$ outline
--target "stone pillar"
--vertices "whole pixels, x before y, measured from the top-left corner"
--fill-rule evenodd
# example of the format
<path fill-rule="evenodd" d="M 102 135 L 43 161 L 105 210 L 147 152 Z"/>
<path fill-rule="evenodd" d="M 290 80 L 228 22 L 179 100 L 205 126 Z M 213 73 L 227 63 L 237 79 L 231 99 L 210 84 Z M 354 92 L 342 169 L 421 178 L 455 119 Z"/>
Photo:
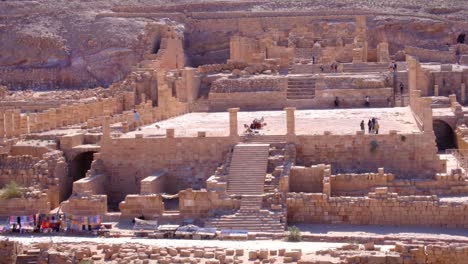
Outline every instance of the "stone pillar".
<path fill-rule="evenodd" d="M 102 128 L 103 138 L 104 139 L 110 139 L 110 116 L 106 116 L 104 119 Z"/>
<path fill-rule="evenodd" d="M 461 104 L 464 105 L 466 100 L 466 87 L 465 83 L 461 83 Z"/>
<path fill-rule="evenodd" d="M 15 109 L 13 112 L 13 130 L 14 135 L 17 136 L 21 135 L 21 113 L 19 109 Z"/>
<path fill-rule="evenodd" d="M 13 136 L 13 111 L 11 110 L 6 110 L 5 113 L 5 137 L 9 138 Z"/>
<path fill-rule="evenodd" d="M 417 87 L 417 72 L 418 62 L 413 57 L 409 56 L 407 56 L 408 68 L 408 87 L 409 91 L 413 91 L 418 90 Z"/>
<path fill-rule="evenodd" d="M 439 96 L 439 86 L 438 85 L 434 85 L 434 96 Z"/>
<path fill-rule="evenodd" d="M 238 135 L 238 114 L 239 108 L 230 108 L 228 109 L 229 113 L 229 119 L 230 131 L 229 136 L 233 137 L 237 137 Z"/>
<path fill-rule="evenodd" d="M 55 108 L 53 108 L 49 110 L 49 119 L 50 129 L 56 129 L 57 127 L 57 112 Z"/>
<path fill-rule="evenodd" d="M 287 135 L 295 135 L 295 112 L 296 108 L 294 107 L 288 107 L 284 109 L 286 112 L 287 131 Z"/>
<path fill-rule="evenodd" d="M 0 111 L 0 138 L 4 138 L 5 137 L 5 133 L 4 118 L 4 112 L 2 111 Z"/>

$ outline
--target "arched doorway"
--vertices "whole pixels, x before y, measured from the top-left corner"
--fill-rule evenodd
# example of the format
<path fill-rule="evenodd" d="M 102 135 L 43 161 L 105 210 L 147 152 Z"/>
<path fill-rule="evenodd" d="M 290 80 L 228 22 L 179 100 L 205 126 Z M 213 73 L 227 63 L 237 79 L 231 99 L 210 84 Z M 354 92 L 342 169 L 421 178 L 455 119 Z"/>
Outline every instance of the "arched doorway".
<path fill-rule="evenodd" d="M 90 151 L 88 152 L 84 152 L 77 155 L 72 161 L 70 165 L 70 175 L 73 181 L 74 182 L 83 178 L 86 176 L 86 172 L 91 168 L 91 164 L 93 160 L 93 158 L 94 152 Z"/>
<path fill-rule="evenodd" d="M 455 138 L 454 133 L 451 127 L 445 122 L 441 120 L 434 120 L 433 123 L 434 135 L 435 133 L 437 147 L 440 152 L 445 150 L 448 149 L 452 149 L 456 148 Z"/>
<path fill-rule="evenodd" d="M 73 159 L 68 161 L 68 179 L 65 184 L 66 188 L 62 189 L 61 199 L 62 201 L 68 199 L 72 193 L 73 189 L 73 183 L 85 177 L 87 172 L 91 168 L 91 164 L 93 160 L 94 155 L 95 151 L 89 151 L 80 153 L 73 158 Z"/>

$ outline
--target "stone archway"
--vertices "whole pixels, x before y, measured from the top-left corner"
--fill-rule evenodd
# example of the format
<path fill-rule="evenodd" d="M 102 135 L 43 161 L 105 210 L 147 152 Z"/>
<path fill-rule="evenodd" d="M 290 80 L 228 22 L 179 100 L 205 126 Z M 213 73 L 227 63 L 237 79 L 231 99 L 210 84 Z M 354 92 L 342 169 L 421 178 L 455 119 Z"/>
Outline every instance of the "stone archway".
<path fill-rule="evenodd" d="M 455 134 L 451 126 L 444 121 L 440 120 L 434 120 L 433 123 L 433 128 L 436 139 L 436 141 L 437 147 L 439 151 L 444 151 L 447 149 L 452 149 L 456 148 Z"/>

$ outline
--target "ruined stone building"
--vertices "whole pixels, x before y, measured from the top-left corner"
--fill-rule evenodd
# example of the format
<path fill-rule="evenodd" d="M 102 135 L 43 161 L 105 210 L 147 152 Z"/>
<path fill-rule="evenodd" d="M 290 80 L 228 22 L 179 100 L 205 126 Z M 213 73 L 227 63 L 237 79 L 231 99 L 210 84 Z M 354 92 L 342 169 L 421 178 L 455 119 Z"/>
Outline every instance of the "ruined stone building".
<path fill-rule="evenodd" d="M 48 212 L 57 208 L 71 215 L 100 215 L 105 219 L 132 219 L 139 216 L 165 223 L 181 223 L 189 219 L 201 226 L 281 234 L 290 223 L 416 226 L 468 227 L 468 204 L 449 200 L 445 196 L 468 196 L 467 166 L 466 87 L 468 80 L 468 47 L 460 38 L 467 31 L 466 22 L 445 19 L 438 15 L 415 16 L 367 11 L 353 12 L 275 11 L 247 12 L 235 10 L 237 3 L 223 7 L 203 5 L 165 7 L 122 5 L 93 15 L 91 24 L 68 34 L 64 28 L 50 26 L 50 36 L 27 34 L 10 23 L 19 17 L 0 20 L 0 97 L 0 188 L 13 181 L 26 188 L 22 197 L 0 201 L 0 216 Z M 267 126 L 256 135 L 245 134 L 244 125 L 263 116 Z M 368 133 L 367 121 L 376 116 L 382 126 L 379 133 Z M 134 123 L 134 109 L 140 114 L 140 124 Z M 120 27 L 117 34 L 110 35 L 111 25 Z M 365 121 L 365 132 L 358 127 L 361 119 Z M 442 155 L 448 149 L 451 163 Z"/>

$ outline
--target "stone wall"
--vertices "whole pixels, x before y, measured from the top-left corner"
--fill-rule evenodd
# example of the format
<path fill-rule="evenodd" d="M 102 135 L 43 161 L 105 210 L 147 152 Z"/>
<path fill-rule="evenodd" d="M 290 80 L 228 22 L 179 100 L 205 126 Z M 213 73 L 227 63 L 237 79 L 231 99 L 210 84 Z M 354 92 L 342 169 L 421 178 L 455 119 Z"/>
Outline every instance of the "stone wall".
<path fill-rule="evenodd" d="M 323 190 L 323 186 L 324 170 L 330 167 L 325 165 L 314 165 L 309 167 L 303 167 L 295 166 L 291 168 L 289 176 L 289 192 L 298 192 L 321 193 Z"/>
<path fill-rule="evenodd" d="M 223 194 L 216 192 L 209 192 L 205 190 L 197 191 L 187 189 L 179 193 L 179 209 L 184 218 L 192 218 L 197 219 L 206 218 L 210 216 L 213 211 L 235 210 L 240 208 L 240 199 L 238 200 L 226 197 L 219 197 Z"/>
<path fill-rule="evenodd" d="M 366 194 L 374 187 L 384 187 L 388 186 L 388 182 L 394 180 L 394 175 L 388 174 L 383 173 L 383 170 L 379 170 L 379 173 L 348 174 L 343 174 L 331 175 L 330 179 L 331 191 L 332 196 L 345 196 L 362 195 Z"/>
<path fill-rule="evenodd" d="M 355 135 L 298 135 L 295 140 L 297 149 L 297 164 L 307 166 L 318 164 L 331 164 L 334 175 L 339 172 L 362 172 L 377 171 L 378 168 L 385 168 L 385 171 L 395 174 L 397 178 L 422 178 L 433 177 L 435 173 L 445 171 L 445 163 L 440 160 L 436 154 L 437 153 L 434 134 L 428 133 L 397 134 L 393 132 L 389 134 L 374 135 L 364 134 L 359 132 Z M 393 155 L 391 160 L 388 157 L 388 153 L 397 153 L 397 155 Z"/>
<path fill-rule="evenodd" d="M 17 184 L 30 186 L 34 183 L 37 183 L 36 173 L 34 169 L 34 165 L 41 159 L 26 155 L 28 156 L 9 156 L 6 154 L 0 155 L 0 187 L 5 185 L 14 180 Z"/>
<path fill-rule="evenodd" d="M 421 62 L 429 62 L 452 63 L 457 63 L 457 58 L 455 52 L 455 50 L 444 51 L 438 50 L 433 50 L 415 47 L 410 46 L 406 45 L 408 46 L 405 46 L 405 54 L 413 56 L 418 57 Z"/>
<path fill-rule="evenodd" d="M 206 180 L 215 170 L 218 164 L 234 142 L 230 138 L 206 137 L 195 138 L 126 138 L 114 139 L 102 145 L 101 156 L 104 166 L 110 178 L 108 192 L 110 201 L 116 203 L 123 200 L 126 194 L 136 194 L 140 192 L 140 183 L 145 177 L 158 170 L 163 169 L 167 169 L 166 181 L 171 182 L 173 191 L 177 192 L 179 190 L 196 186 L 203 187 Z"/>
<path fill-rule="evenodd" d="M 99 215 L 104 216 L 107 212 L 107 196 L 105 195 L 75 196 L 71 196 L 68 200 L 61 203 L 61 209 L 64 213 L 74 215 L 80 216 Z"/>
<path fill-rule="evenodd" d="M 119 207 L 122 214 L 121 217 L 126 218 L 132 219 L 143 215 L 147 219 L 153 219 L 157 217 L 162 215 L 164 211 L 164 204 L 162 196 L 159 194 L 153 194 L 149 195 L 127 195 L 124 201 L 120 202 Z"/>
<path fill-rule="evenodd" d="M 222 78 L 214 81 L 212 84 L 210 93 L 229 93 L 227 94 L 236 93 L 262 92 L 278 92 L 284 90 L 286 87 L 285 82 L 285 78 L 271 77 L 273 76 L 266 76 L 265 78 L 257 77 L 232 79 Z"/>
<path fill-rule="evenodd" d="M 16 241 L 10 241 L 7 239 L 4 239 L 0 240 L 0 259 L 3 263 L 7 264 L 8 263 L 16 263 L 17 257 L 17 255 L 22 253 L 23 248 L 23 244 L 20 243 Z"/>
<path fill-rule="evenodd" d="M 316 194 L 292 193 L 288 194 L 286 202 L 288 207 L 288 222 L 295 223 L 338 224 L 367 225 L 417 226 L 424 226 L 458 228 L 464 228 L 468 227 L 468 205 L 465 203 L 440 202 L 436 196 L 399 196 L 395 193 L 389 193 L 385 190 L 377 190 L 376 193 L 369 193 L 369 197 L 328 197 L 323 194 Z"/>
<path fill-rule="evenodd" d="M 16 216 L 33 215 L 38 213 L 42 213 L 46 214 L 50 212 L 51 208 L 51 205 L 48 198 L 47 194 L 42 193 L 38 196 L 34 197 L 24 198 L 13 198 L 0 201 L 0 216 Z"/>

